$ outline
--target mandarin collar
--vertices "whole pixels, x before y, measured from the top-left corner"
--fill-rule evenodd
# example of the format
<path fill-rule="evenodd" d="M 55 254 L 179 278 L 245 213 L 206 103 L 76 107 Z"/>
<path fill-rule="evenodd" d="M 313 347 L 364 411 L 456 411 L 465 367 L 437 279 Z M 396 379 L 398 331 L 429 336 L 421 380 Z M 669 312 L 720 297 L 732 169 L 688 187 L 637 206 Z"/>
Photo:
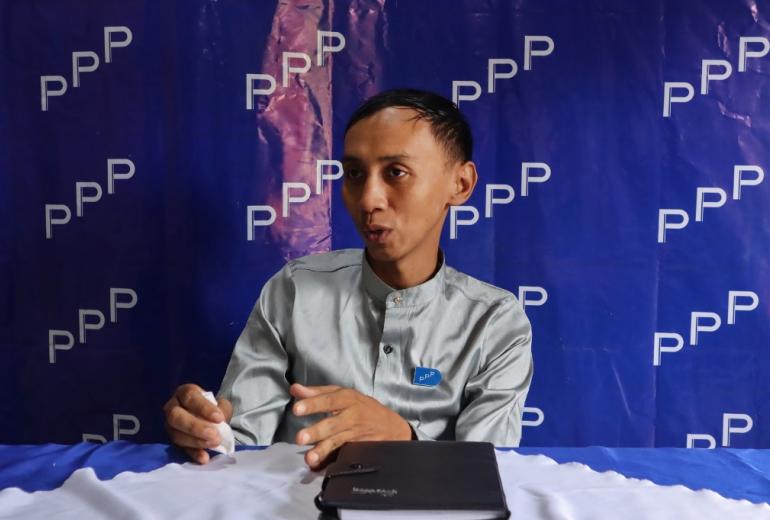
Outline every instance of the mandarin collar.
<path fill-rule="evenodd" d="M 395 289 L 383 281 L 372 269 L 366 257 L 365 249 L 362 253 L 362 280 L 365 290 L 373 300 L 387 308 L 398 307 L 407 307 L 419 305 L 429 302 L 443 289 L 445 279 L 446 263 L 443 251 L 439 248 L 439 256 L 440 266 L 434 276 L 421 284 L 403 289 Z"/>

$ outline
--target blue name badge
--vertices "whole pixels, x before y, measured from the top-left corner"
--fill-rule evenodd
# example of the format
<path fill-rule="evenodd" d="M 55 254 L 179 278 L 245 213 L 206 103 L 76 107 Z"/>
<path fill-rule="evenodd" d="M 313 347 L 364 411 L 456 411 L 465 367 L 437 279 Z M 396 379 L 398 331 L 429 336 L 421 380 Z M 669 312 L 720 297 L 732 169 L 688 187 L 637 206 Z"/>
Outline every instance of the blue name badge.
<path fill-rule="evenodd" d="M 442 375 L 440 371 L 434 368 L 422 367 L 415 367 L 413 379 L 412 383 L 416 385 L 430 387 L 437 386 L 440 382 L 442 378 Z"/>

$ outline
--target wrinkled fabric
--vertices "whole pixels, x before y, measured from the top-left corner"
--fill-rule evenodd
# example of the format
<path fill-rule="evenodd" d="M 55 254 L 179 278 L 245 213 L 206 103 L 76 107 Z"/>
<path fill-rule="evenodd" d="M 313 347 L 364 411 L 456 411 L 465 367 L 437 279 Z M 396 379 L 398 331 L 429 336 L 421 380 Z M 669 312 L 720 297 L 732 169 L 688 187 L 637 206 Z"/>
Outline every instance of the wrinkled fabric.
<path fill-rule="evenodd" d="M 101 480 L 93 468 L 78 469 L 56 490 L 31 493 L 13 487 L 0 492 L 0 517 L 81 519 L 86 518 L 164 519 L 265 518 L 316 519 L 318 514 L 312 499 L 320 491 L 323 474 L 309 470 L 303 460 L 304 449 L 294 445 L 278 444 L 262 451 L 240 451 L 231 456 L 219 455 L 206 465 L 172 463 L 146 473 L 123 472 L 108 480 Z M 497 451 L 497 461 L 507 502 L 513 518 L 532 519 L 586 520 L 709 519 L 770 519 L 770 505 L 727 499 L 710 490 L 692 490 L 681 485 L 661 486 L 646 480 L 629 479 L 613 471 L 598 473 L 583 465 L 574 463 L 560 464 L 543 455 L 527 456 Z M 710 460 L 713 466 L 719 465 L 716 452 L 688 451 L 687 458 Z M 646 450 L 651 455 L 660 450 Z"/>

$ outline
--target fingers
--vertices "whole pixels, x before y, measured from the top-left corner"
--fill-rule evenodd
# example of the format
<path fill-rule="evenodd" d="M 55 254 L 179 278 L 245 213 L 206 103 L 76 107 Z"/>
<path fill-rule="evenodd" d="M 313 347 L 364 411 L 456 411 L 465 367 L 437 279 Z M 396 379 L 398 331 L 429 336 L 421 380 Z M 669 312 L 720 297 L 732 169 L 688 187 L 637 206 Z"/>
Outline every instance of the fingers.
<path fill-rule="evenodd" d="M 191 448 L 183 448 L 183 452 L 184 450 L 190 458 L 192 460 L 200 464 L 205 464 L 209 462 L 210 458 L 208 454 L 205 450 L 201 449 Z"/>
<path fill-rule="evenodd" d="M 185 432 L 172 428 L 174 427 L 167 426 L 167 431 L 172 442 L 178 446 L 185 448 L 201 449 L 210 448 L 214 448 L 219 445 L 220 441 L 218 438 L 209 437 L 205 438 L 196 437 Z"/>
<path fill-rule="evenodd" d="M 308 427 L 304 428 L 297 432 L 295 442 L 300 445 L 314 444 L 325 439 L 348 429 L 349 425 L 349 414 L 343 412 L 339 414 L 319 421 Z"/>
<path fill-rule="evenodd" d="M 307 386 L 295 383 L 290 386 L 289 393 L 297 399 L 303 399 L 339 390 L 341 387 L 335 385 L 317 386 Z"/>
<path fill-rule="evenodd" d="M 174 406 L 166 415 L 168 430 L 177 430 L 200 439 L 220 442 L 219 433 L 212 423 L 195 416 L 180 406 Z"/>
<path fill-rule="evenodd" d="M 199 386 L 191 384 L 187 384 L 179 387 L 176 392 L 175 395 L 180 405 L 194 415 L 204 418 L 212 422 L 221 422 L 225 420 L 225 416 L 217 406 L 207 400 L 202 394 L 202 390 Z"/>
<path fill-rule="evenodd" d="M 216 405 L 208 401 L 202 394 L 203 390 L 198 385 L 186 384 L 177 388 L 174 394 L 163 407 L 166 419 L 166 428 L 172 442 L 183 449 L 191 459 L 201 464 L 207 463 L 210 458 L 205 449 L 217 447 L 221 442 L 220 435 L 213 423 L 217 423 L 230 420 L 233 412 L 232 405 L 227 399 L 219 399 Z"/>
<path fill-rule="evenodd" d="M 200 386 L 190 384 L 179 386 L 174 395 L 164 407 L 167 430 L 172 442 L 184 448 L 192 448 L 197 449 L 216 446 L 221 442 L 219 433 L 209 420 L 225 420 L 225 414 L 202 396 Z M 204 457 L 198 452 L 194 452 L 194 460 L 203 459 L 208 460 L 208 456 Z M 232 413 L 232 407 L 227 401 L 228 412 Z"/>
<path fill-rule="evenodd" d="M 297 432 L 295 442 L 300 445 L 316 445 L 305 454 L 305 461 L 312 469 L 318 469 L 327 463 L 333 452 L 346 442 L 357 440 L 409 440 L 412 436 L 411 426 L 402 417 L 376 400 L 352 389 L 324 387 L 325 392 L 320 392 L 317 387 L 303 387 L 299 387 L 292 395 L 307 395 L 306 389 L 318 391 L 316 395 L 304 398 L 296 402 L 293 407 L 294 414 L 300 416 L 327 413 L 333 414 Z"/>
<path fill-rule="evenodd" d="M 346 430 L 323 440 L 305 454 L 305 461 L 312 469 L 317 469 L 325 465 L 334 451 L 353 438 L 354 434 L 350 430 Z"/>
<path fill-rule="evenodd" d="M 339 411 L 350 406 L 355 403 L 361 394 L 351 389 L 339 389 L 326 393 L 322 393 L 312 397 L 305 398 L 295 403 L 293 407 L 293 413 L 298 416 L 308 415 L 327 412 L 327 413 Z"/>

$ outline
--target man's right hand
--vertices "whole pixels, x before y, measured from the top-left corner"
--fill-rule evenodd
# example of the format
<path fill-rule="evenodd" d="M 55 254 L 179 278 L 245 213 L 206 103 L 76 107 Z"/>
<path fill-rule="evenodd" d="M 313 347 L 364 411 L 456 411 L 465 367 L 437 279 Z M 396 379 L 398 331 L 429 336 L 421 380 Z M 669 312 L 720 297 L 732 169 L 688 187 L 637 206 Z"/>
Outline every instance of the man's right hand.
<path fill-rule="evenodd" d="M 232 416 L 232 405 L 227 399 L 218 399 L 218 407 L 211 403 L 202 394 L 203 390 L 199 386 L 192 384 L 186 384 L 178 387 L 174 394 L 163 407 L 166 420 L 166 428 L 172 442 L 183 449 L 193 460 L 201 464 L 209 462 L 209 456 L 204 448 L 214 448 L 222 442 L 214 424 L 224 421 L 229 422 Z"/>

